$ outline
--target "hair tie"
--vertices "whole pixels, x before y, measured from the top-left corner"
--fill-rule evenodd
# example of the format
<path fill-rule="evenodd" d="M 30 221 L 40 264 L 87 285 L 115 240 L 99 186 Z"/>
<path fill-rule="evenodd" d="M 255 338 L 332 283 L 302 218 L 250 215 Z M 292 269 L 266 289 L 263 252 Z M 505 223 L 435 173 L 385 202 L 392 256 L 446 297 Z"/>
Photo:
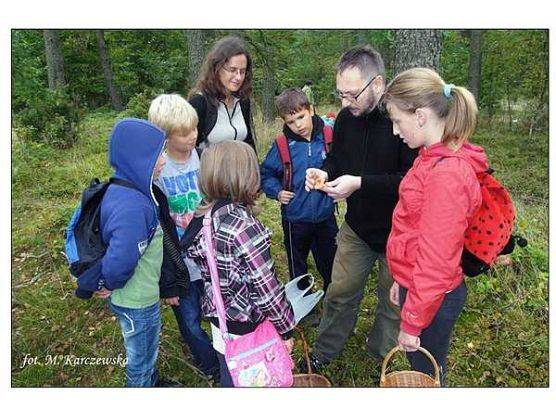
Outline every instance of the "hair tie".
<path fill-rule="evenodd" d="M 450 98 L 451 96 L 451 92 L 455 85 L 451 84 L 444 84 L 443 89 L 444 96 L 447 98 Z"/>

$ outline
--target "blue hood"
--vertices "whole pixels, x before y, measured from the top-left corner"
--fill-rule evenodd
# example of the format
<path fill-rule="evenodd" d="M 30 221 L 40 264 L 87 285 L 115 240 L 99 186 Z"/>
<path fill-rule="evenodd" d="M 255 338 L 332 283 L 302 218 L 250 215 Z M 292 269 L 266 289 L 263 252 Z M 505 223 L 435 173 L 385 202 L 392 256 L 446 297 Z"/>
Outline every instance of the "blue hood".
<path fill-rule="evenodd" d="M 153 172 L 157 160 L 164 146 L 165 140 L 165 135 L 163 131 L 153 124 L 145 120 L 133 118 L 127 118 L 120 121 L 115 124 L 111 134 L 109 156 L 110 163 L 115 171 L 115 176 L 132 182 L 140 191 L 148 197 L 154 200 L 151 190 Z"/>

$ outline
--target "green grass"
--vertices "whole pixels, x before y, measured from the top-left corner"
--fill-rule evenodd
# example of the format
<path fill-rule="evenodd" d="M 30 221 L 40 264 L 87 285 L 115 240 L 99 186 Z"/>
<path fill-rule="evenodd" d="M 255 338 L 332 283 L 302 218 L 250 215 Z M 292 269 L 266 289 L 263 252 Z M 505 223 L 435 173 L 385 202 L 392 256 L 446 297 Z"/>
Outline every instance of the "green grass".
<path fill-rule="evenodd" d="M 44 145 L 22 143 L 14 137 L 12 155 L 12 387 L 85 386 L 119 387 L 124 385 L 125 370 L 118 366 L 65 365 L 61 362 L 46 365 L 48 356 L 69 355 L 88 357 L 113 357 L 125 353 L 119 327 L 103 300 L 80 301 L 72 295 L 74 284 L 69 275 L 63 253 L 64 229 L 79 198 L 80 190 L 95 176 L 107 178 L 111 173 L 106 157 L 108 136 L 116 114 L 100 112 L 89 114 L 81 124 L 79 141 L 71 150 L 56 150 Z M 519 231 L 529 240 L 529 247 L 515 251 L 513 268 L 496 267 L 492 275 L 468 280 L 469 294 L 467 305 L 456 327 L 448 362 L 449 368 L 448 382 L 449 386 L 496 387 L 548 387 L 548 134 L 529 136 L 525 133 L 486 130 L 481 127 L 473 141 L 484 146 L 497 176 L 510 189 L 517 207 Z M 354 334 L 349 338 L 342 356 L 323 370 L 336 387 L 372 387 L 378 384 L 378 366 L 364 352 L 365 337 L 372 323 L 375 298 L 376 276 L 371 274 Z M 173 378 L 193 387 L 205 387 L 211 384 L 199 375 L 182 344 L 176 322 L 170 309 L 164 307 L 159 365 L 162 375 Z M 273 232 L 272 252 L 275 258 L 279 277 L 287 281 L 287 267 L 277 201 L 261 199 L 261 219 Z M 259 157 L 263 157 L 281 127 L 279 119 L 267 128 L 256 117 Z M 26 353 L 44 364 L 21 367 Z M 314 341 L 315 328 L 304 326 L 309 345 Z M 294 356 L 297 361 L 302 357 L 301 344 L 297 341 Z M 398 359 L 393 366 L 399 368 L 406 363 Z"/>

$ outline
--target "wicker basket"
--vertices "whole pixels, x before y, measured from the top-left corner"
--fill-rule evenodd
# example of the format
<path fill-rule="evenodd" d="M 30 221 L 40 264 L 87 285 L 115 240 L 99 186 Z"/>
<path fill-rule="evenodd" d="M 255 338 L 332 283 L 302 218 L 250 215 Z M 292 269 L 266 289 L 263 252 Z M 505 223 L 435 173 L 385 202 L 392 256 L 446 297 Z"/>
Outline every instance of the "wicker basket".
<path fill-rule="evenodd" d="M 304 374 L 294 374 L 294 379 L 292 387 L 332 387 L 331 382 L 327 378 L 323 376 L 318 374 L 312 373 L 311 363 L 310 361 L 307 343 L 304 336 L 302 329 L 295 328 L 299 332 L 303 344 L 303 348 L 308 370 L 308 373 Z"/>
<path fill-rule="evenodd" d="M 434 369 L 434 378 L 424 373 L 416 371 L 402 371 L 386 373 L 387 365 L 391 357 L 398 351 L 403 351 L 402 347 L 396 346 L 387 354 L 383 361 L 380 382 L 380 387 L 416 388 L 423 387 L 440 387 L 440 376 L 438 364 L 432 355 L 425 349 L 419 346 L 418 350 L 425 354 L 429 359 L 433 365 Z"/>

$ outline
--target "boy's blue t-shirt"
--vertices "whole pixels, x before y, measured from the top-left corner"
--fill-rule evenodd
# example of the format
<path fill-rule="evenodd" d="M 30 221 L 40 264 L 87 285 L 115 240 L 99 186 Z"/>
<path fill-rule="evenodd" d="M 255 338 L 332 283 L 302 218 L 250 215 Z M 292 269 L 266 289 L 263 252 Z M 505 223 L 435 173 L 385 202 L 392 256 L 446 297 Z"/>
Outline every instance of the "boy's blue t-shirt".
<path fill-rule="evenodd" d="M 189 159 L 182 163 L 176 162 L 168 156 L 166 163 L 156 183 L 162 190 L 167 197 L 171 217 L 174 221 L 179 239 L 183 236 L 185 230 L 193 218 L 195 210 L 202 199 L 198 185 L 198 178 L 200 163 L 198 152 L 193 150 Z M 187 258 L 183 258 L 186 264 L 189 272 L 191 281 L 201 279 L 200 271 L 193 261 Z"/>

